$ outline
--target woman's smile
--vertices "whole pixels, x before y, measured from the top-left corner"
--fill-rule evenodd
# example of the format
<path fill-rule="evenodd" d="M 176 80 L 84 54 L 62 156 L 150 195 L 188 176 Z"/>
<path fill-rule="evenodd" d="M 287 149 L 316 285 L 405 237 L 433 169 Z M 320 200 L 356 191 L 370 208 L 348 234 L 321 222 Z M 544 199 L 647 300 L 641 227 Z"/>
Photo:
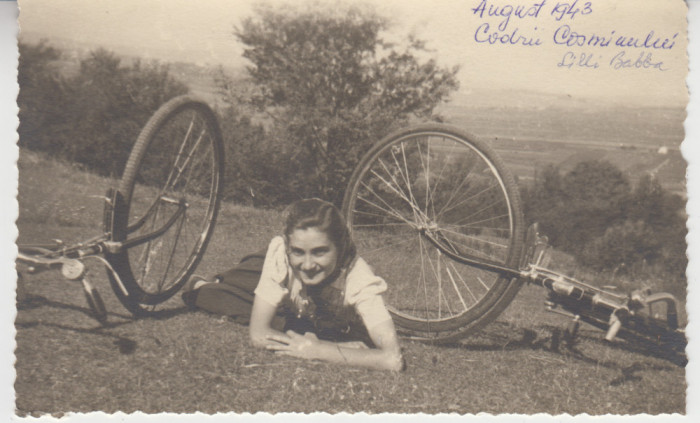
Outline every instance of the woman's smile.
<path fill-rule="evenodd" d="M 288 255 L 290 264 L 296 276 L 306 285 L 316 285 L 320 283 L 333 273 L 337 264 L 338 254 L 338 248 L 331 242 L 326 233 L 314 227 L 305 229 L 296 229 L 289 235 L 288 246 L 289 250 Z"/>

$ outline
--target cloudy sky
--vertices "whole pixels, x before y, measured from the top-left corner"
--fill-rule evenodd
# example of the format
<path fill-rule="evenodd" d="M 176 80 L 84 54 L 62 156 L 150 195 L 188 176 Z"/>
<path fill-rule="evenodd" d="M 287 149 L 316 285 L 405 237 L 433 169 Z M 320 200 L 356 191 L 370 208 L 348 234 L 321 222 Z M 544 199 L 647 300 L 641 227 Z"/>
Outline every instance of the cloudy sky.
<path fill-rule="evenodd" d="M 579 1 L 577 14 L 553 13 L 559 0 L 364 0 L 379 12 L 391 18 L 394 24 L 387 38 L 400 39 L 411 33 L 428 42 L 437 60 L 444 65 L 461 64 L 460 79 L 464 93 L 472 89 L 482 93 L 484 87 L 499 90 L 524 90 L 568 95 L 574 98 L 588 98 L 645 104 L 684 105 L 686 100 L 686 7 L 683 0 L 593 0 L 589 10 L 584 10 L 586 2 Z M 24 31 L 45 36 L 88 41 L 122 53 L 141 54 L 166 60 L 187 60 L 202 63 L 242 65 L 241 48 L 232 34 L 234 26 L 252 13 L 255 0 L 21 0 L 20 5 L 20 27 Z M 605 47 L 571 47 L 554 44 L 554 34 L 565 34 L 566 29 L 588 38 L 594 35 L 615 39 L 619 36 L 634 37 L 643 41 L 650 32 L 654 31 L 651 40 L 669 38 L 674 44 L 671 49 L 657 49 Z M 662 62 L 663 71 L 656 69 L 614 69 L 609 63 L 622 50 L 633 64 L 640 54 L 652 53 L 652 63 Z M 503 31 L 498 28 L 506 18 L 487 14 L 490 6 L 523 5 L 526 11 L 542 3 L 537 16 L 511 17 Z M 541 41 L 541 45 L 530 47 L 521 45 L 480 43 L 475 39 L 512 34 L 515 29 L 517 37 Z M 577 61 L 582 54 L 591 55 L 599 68 L 557 66 L 559 63 Z M 478 8 L 482 3 L 486 6 L 483 15 Z M 334 0 L 318 0 L 327 4 Z"/>

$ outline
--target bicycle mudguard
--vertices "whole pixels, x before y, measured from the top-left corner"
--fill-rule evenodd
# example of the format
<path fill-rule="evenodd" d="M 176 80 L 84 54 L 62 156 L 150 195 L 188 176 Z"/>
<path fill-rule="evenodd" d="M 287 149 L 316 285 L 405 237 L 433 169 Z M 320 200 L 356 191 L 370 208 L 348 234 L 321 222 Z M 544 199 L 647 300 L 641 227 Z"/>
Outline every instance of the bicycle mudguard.
<path fill-rule="evenodd" d="M 115 234 L 114 227 L 126 227 L 126 225 L 114 225 L 119 222 L 119 218 L 123 220 L 128 218 L 127 207 L 122 194 L 118 189 L 109 188 L 106 193 L 103 217 L 104 231 L 108 236 L 110 241 L 121 241 L 125 239 L 127 234 L 125 230 Z M 105 259 L 112 265 L 108 269 L 107 274 L 114 291 L 120 300 L 129 296 L 129 292 L 118 274 L 124 267 L 124 256 L 114 252 L 106 251 L 104 253 Z"/>
<path fill-rule="evenodd" d="M 123 196 L 119 190 L 113 188 L 109 188 L 106 194 L 106 198 L 103 216 L 104 231 L 109 234 L 110 241 L 120 241 L 126 238 L 127 233 L 115 233 L 113 228 L 117 227 L 126 228 L 128 225 L 120 225 L 120 220 L 126 219 L 128 215 L 126 208 L 127 206 Z"/>

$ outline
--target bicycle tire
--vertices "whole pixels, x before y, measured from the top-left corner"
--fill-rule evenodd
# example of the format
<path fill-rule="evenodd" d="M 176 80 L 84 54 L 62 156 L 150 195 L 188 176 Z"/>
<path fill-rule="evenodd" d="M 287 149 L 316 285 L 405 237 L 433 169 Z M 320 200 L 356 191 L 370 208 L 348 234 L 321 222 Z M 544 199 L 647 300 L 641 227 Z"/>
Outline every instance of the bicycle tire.
<path fill-rule="evenodd" d="M 373 146 L 362 159 L 352 175 L 343 202 L 343 210 L 360 255 L 366 258 L 387 281 L 389 288 L 383 297 L 400 333 L 409 337 L 443 343 L 455 341 L 476 331 L 497 317 L 510 303 L 523 283 L 519 279 L 479 269 L 450 259 L 444 254 L 447 249 L 456 256 L 487 260 L 509 268 L 517 268 L 523 244 L 523 220 L 519 194 L 515 180 L 491 146 L 458 128 L 442 124 L 424 124 L 391 133 Z M 430 242 L 423 234 L 430 232 L 436 242 Z"/>
<path fill-rule="evenodd" d="M 120 281 L 108 272 L 113 289 L 124 306 L 135 315 L 148 315 L 155 311 L 155 306 L 167 300 L 179 290 L 201 260 L 213 231 L 221 199 L 223 176 L 223 142 L 216 116 L 206 103 L 186 95 L 171 99 L 158 109 L 143 128 L 130 154 L 118 188 L 114 213 L 105 213 L 105 226 L 113 241 L 123 242 L 163 226 L 164 222 L 172 218 L 177 210 L 185 210 L 165 232 L 157 238 L 132 248 L 124 248 L 116 254 L 105 253 L 105 257 L 119 275 Z M 134 223 L 145 216 L 145 223 L 134 231 Z"/>

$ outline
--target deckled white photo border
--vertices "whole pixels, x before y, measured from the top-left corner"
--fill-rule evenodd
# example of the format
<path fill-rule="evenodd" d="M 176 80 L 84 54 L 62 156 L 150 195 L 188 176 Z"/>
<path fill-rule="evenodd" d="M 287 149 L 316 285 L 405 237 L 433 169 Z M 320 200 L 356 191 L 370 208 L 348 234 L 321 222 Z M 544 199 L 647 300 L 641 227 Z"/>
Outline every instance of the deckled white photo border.
<path fill-rule="evenodd" d="M 0 272 L 1 277 L 0 284 L 0 414 L 2 420 L 14 414 L 14 381 L 15 377 L 14 362 L 15 332 L 14 327 L 16 274 L 14 268 L 14 257 L 16 253 L 15 241 L 17 233 L 15 225 L 18 209 L 16 198 L 17 184 L 17 173 L 16 162 L 18 153 L 16 128 L 18 123 L 16 101 L 18 89 L 16 80 L 17 66 L 17 3 L 13 1 L 0 1 Z"/>
<path fill-rule="evenodd" d="M 60 419 L 45 417 L 38 419 L 16 417 L 14 410 L 14 360 L 15 272 L 14 267 L 17 208 L 16 196 L 17 188 L 17 120 L 16 93 L 17 47 L 16 43 L 18 10 L 16 1 L 0 0 L 0 182 L 0 271 L 3 276 L 0 282 L 0 370 L 0 417 L 12 421 L 57 421 L 66 419 L 72 422 L 113 421 L 159 421 L 201 421 L 205 415 L 184 416 L 170 415 L 152 416 L 119 414 L 111 416 L 99 413 L 70 416 Z M 565 422 L 572 421 L 670 421 L 696 421 L 700 416 L 700 366 L 697 360 L 700 355 L 698 312 L 700 305 L 700 290 L 697 286 L 700 281 L 700 178 L 700 60 L 700 0 L 687 0 L 689 28 L 689 62 L 690 72 L 688 80 L 690 99 L 685 127 L 686 137 L 681 149 L 688 163 L 688 252 L 690 259 L 688 271 L 688 329 L 689 340 L 688 349 L 689 363 L 686 368 L 688 383 L 686 416 L 642 416 L 610 418 L 606 417 L 534 416 L 467 416 L 445 415 L 434 416 L 414 415 L 393 415 L 389 420 L 395 422 L 455 422 L 472 421 L 524 422 L 547 421 Z M 317 414 L 312 416 L 283 414 L 275 416 L 265 415 L 241 415 L 233 417 L 235 421 L 280 421 L 291 422 L 312 421 L 319 422 L 328 420 L 330 416 Z M 330 418 L 334 422 L 359 421 L 387 421 L 387 415 L 353 415 L 341 414 Z M 230 415 L 209 416 L 208 421 L 232 421 Z"/>

